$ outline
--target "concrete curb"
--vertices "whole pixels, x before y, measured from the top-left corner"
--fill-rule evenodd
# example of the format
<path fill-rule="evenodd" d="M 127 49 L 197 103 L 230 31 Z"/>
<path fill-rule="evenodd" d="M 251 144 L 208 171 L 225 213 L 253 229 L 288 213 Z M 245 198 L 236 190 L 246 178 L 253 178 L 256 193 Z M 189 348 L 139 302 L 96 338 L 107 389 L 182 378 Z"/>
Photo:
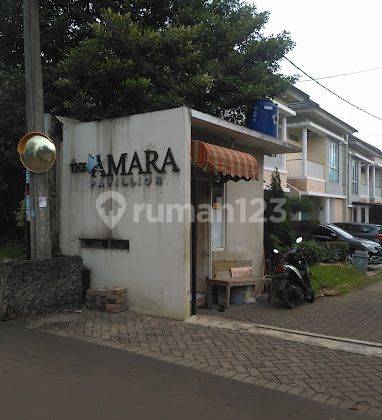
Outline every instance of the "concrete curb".
<path fill-rule="evenodd" d="M 382 343 L 371 342 L 312 333 L 304 331 L 294 330 L 259 324 L 249 323 L 238 321 L 233 321 L 210 316 L 194 315 L 184 322 L 209 327 L 228 329 L 236 331 L 240 330 L 252 334 L 263 335 L 288 341 L 322 347 L 334 350 L 338 350 L 368 356 L 382 358 Z"/>

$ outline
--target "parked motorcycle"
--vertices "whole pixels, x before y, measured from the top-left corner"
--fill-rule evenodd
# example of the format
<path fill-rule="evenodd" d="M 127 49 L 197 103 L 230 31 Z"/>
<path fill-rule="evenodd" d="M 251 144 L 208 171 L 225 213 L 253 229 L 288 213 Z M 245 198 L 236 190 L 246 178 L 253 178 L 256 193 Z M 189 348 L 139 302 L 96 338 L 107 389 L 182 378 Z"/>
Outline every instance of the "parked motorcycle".
<path fill-rule="evenodd" d="M 301 251 L 296 246 L 281 255 L 277 249 L 273 250 L 275 258 L 275 262 L 272 276 L 272 280 L 268 288 L 268 303 L 274 297 L 278 297 L 288 309 L 293 309 L 298 302 L 304 302 L 313 303 L 315 299 L 315 294 L 311 282 L 311 276 L 308 264 Z M 302 243 L 302 238 L 298 237 L 295 244 Z"/>

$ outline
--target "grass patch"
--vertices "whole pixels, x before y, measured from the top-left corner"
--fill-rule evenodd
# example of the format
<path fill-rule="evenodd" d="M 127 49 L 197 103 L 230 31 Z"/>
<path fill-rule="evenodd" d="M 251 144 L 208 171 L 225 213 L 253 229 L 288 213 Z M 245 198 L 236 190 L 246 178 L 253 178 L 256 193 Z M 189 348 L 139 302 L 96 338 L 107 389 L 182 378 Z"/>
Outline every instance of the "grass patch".
<path fill-rule="evenodd" d="M 320 292 L 324 290 L 336 291 L 340 294 L 345 294 L 366 286 L 382 279 L 382 271 L 370 277 L 365 274 L 360 272 L 352 266 L 348 264 L 318 264 L 311 267 L 312 277 L 312 284 L 315 291 Z"/>
<path fill-rule="evenodd" d="M 0 262 L 1 260 L 10 259 L 18 259 L 25 258 L 25 253 L 24 248 L 18 243 L 14 242 L 10 242 L 5 245 L 0 247 Z"/>

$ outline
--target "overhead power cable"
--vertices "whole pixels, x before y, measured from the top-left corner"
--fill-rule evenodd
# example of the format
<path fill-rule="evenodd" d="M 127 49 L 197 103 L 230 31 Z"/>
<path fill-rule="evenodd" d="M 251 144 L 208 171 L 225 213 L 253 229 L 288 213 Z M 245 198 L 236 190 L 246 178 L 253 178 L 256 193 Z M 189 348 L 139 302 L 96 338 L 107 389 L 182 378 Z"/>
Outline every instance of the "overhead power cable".
<path fill-rule="evenodd" d="M 378 70 L 382 70 L 382 66 L 380 67 L 376 67 L 362 70 L 351 72 L 345 73 L 341 73 L 333 75 L 320 77 L 316 77 L 316 80 L 323 80 L 335 78 L 339 77 L 352 75 L 364 73 L 373 71 Z M 309 79 L 303 79 L 305 80 L 300 80 L 295 83 L 298 83 L 310 82 L 313 80 Z"/>
<path fill-rule="evenodd" d="M 284 57 L 285 59 L 298 70 L 321 87 L 344 102 L 360 111 L 380 121 L 382 121 L 382 117 L 380 117 L 356 105 L 350 101 L 339 95 L 318 81 L 318 80 L 311 76 L 303 70 L 293 62 L 285 56 Z"/>

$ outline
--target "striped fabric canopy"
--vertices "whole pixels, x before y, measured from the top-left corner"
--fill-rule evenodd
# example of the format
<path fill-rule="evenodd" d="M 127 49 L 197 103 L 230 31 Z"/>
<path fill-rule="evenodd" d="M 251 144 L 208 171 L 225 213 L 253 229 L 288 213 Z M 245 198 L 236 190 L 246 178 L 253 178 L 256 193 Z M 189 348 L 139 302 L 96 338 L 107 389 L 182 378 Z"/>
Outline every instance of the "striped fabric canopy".
<path fill-rule="evenodd" d="M 240 179 L 249 180 L 254 178 L 257 179 L 259 171 L 259 166 L 256 158 L 249 154 L 199 141 L 192 141 L 192 157 L 195 164 L 208 174 L 219 174 L 225 176 L 227 180 L 231 179 L 236 181 Z"/>

